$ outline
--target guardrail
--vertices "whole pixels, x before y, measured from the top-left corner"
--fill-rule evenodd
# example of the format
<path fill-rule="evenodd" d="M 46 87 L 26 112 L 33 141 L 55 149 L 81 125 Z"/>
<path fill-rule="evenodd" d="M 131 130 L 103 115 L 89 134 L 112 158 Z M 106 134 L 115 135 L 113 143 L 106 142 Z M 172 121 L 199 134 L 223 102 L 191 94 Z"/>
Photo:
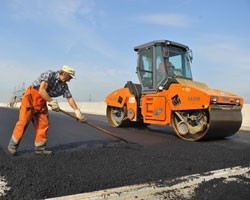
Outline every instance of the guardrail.
<path fill-rule="evenodd" d="M 106 103 L 104 102 L 77 102 L 77 104 L 79 108 L 82 112 L 87 114 L 102 115 L 106 115 Z M 242 114 L 243 119 L 242 124 L 240 130 L 243 130 L 250 131 L 250 104 L 245 104 L 243 105 Z M 60 108 L 68 112 L 72 112 L 73 111 L 72 109 L 67 102 L 59 102 L 59 104 Z M 0 103 L 0 107 L 6 107 L 8 106 L 7 103 Z M 19 107 L 21 103 L 17 103 L 15 106 L 15 107 Z"/>
<path fill-rule="evenodd" d="M 250 104 L 244 104 L 243 107 L 242 111 L 242 115 L 243 119 L 242 124 L 240 129 L 243 130 L 245 130 L 250 131 Z"/>

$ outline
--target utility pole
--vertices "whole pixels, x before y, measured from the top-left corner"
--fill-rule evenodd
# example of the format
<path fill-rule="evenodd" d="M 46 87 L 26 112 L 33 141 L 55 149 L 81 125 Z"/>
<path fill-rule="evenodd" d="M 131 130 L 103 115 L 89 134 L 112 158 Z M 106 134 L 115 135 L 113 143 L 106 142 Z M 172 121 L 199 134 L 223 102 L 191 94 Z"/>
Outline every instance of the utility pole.
<path fill-rule="evenodd" d="M 88 101 L 91 102 L 92 101 L 91 94 L 89 94 L 89 98 Z"/>
<path fill-rule="evenodd" d="M 25 82 L 23 82 L 21 88 L 20 86 L 16 87 L 15 85 L 13 93 L 12 95 L 13 95 L 9 103 L 10 107 L 14 107 L 16 104 L 16 103 L 21 101 L 23 93 L 25 92 Z"/>

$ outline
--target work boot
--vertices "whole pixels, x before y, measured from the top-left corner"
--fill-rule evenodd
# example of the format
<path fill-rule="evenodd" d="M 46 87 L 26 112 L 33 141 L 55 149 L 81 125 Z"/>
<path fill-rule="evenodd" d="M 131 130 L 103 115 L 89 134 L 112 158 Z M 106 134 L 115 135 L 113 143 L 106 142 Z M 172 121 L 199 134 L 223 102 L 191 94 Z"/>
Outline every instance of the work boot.
<path fill-rule="evenodd" d="M 17 148 L 13 146 L 8 146 L 8 150 L 11 155 L 15 156 L 17 153 Z"/>
<path fill-rule="evenodd" d="M 36 146 L 35 149 L 35 154 L 40 155 L 49 155 L 53 154 L 53 152 L 49 150 L 47 150 L 45 145 L 41 146 Z"/>
<path fill-rule="evenodd" d="M 35 150 L 35 154 L 40 155 L 52 155 L 53 153 L 54 152 L 49 150 L 43 149 L 45 150 Z"/>
<path fill-rule="evenodd" d="M 15 155 L 17 154 L 18 143 L 17 143 L 11 138 L 9 142 L 8 149 L 9 153 L 14 156 Z"/>

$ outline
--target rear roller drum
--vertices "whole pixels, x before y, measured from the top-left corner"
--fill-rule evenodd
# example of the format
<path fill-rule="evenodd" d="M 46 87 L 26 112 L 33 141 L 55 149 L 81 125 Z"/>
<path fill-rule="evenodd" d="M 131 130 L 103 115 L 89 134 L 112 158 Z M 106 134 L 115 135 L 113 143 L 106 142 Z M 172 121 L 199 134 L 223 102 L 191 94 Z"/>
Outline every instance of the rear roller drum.
<path fill-rule="evenodd" d="M 121 108 L 108 106 L 107 109 L 106 114 L 109 124 L 114 127 L 145 127 L 149 125 L 145 123 L 144 124 L 143 120 L 134 121 L 130 121 L 128 117 L 127 116 L 127 110 L 126 106 L 125 106 Z"/>
<path fill-rule="evenodd" d="M 121 108 L 108 106 L 107 109 L 106 114 L 108 121 L 111 126 L 116 127 L 124 126 L 126 125 L 128 120 L 126 118 L 126 107 L 123 107 Z"/>

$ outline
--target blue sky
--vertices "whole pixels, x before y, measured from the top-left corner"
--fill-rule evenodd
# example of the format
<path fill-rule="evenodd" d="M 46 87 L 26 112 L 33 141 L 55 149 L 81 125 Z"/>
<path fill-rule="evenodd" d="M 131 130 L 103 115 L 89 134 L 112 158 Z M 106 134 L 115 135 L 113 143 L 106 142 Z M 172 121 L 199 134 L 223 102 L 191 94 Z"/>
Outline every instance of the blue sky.
<path fill-rule="evenodd" d="M 70 82 L 69 86 L 76 101 L 88 101 L 91 96 L 91 101 L 103 101 L 108 93 L 123 86 L 129 80 L 139 82 L 135 71 L 137 56 L 133 49 L 136 46 L 154 40 L 168 39 L 187 45 L 193 50 L 194 58 L 192 66 L 193 80 L 204 82 L 210 87 L 229 91 L 244 97 L 246 103 L 250 103 L 250 82 L 249 78 L 250 72 L 250 0 L 211 0 L 207 1 L 201 0 L 95 0 L 0 0 L 0 67 L 1 71 L 0 88 L 1 93 L 0 102 L 8 101 L 11 97 L 15 88 L 21 87 L 23 83 L 27 86 L 36 79 L 39 74 L 47 70 L 59 70 L 62 65 L 66 64 L 76 68 L 77 79 Z"/>

